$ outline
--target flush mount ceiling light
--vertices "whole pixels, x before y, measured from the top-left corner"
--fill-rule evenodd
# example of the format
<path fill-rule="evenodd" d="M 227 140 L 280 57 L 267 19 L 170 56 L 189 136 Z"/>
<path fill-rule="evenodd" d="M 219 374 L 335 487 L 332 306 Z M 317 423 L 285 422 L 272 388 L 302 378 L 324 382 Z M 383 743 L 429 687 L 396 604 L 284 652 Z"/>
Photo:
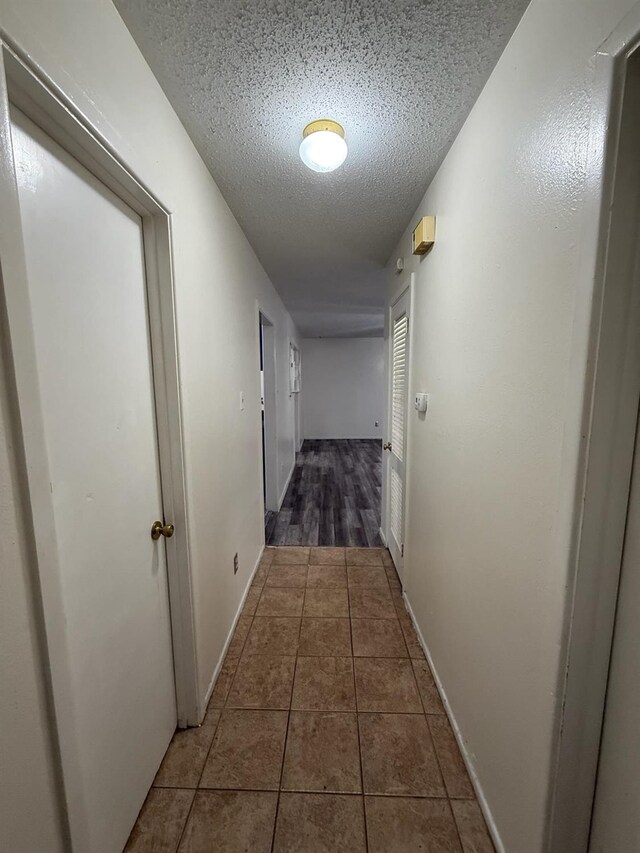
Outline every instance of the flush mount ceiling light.
<path fill-rule="evenodd" d="M 303 133 L 303 139 L 299 151 L 301 159 L 306 166 L 316 172 L 331 172 L 340 166 L 346 158 L 348 151 L 347 145 L 344 139 L 344 129 L 339 123 L 328 119 L 320 119 L 312 122 L 305 127 Z"/>

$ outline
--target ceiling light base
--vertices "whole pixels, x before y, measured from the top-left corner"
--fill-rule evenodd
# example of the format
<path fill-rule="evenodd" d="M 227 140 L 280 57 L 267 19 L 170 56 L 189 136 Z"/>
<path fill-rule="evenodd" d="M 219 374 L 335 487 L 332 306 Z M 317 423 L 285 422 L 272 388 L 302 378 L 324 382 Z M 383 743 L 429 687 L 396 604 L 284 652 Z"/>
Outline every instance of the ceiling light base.
<path fill-rule="evenodd" d="M 337 134 L 344 139 L 345 133 L 343 127 L 338 122 L 328 119 L 318 119 L 308 124 L 303 131 L 303 138 L 305 138 L 311 134 L 318 131 L 330 131 Z"/>
<path fill-rule="evenodd" d="M 348 150 L 344 135 L 344 129 L 339 123 L 329 119 L 319 119 L 308 124 L 304 129 L 299 151 L 303 163 L 311 170 L 317 172 L 332 172 L 342 164 L 347 156 Z"/>

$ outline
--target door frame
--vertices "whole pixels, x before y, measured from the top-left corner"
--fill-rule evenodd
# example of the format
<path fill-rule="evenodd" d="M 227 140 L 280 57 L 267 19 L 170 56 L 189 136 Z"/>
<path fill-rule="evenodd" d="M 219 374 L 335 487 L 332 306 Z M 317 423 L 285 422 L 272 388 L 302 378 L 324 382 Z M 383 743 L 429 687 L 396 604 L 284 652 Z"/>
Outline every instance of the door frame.
<path fill-rule="evenodd" d="M 42 407 L 11 135 L 10 103 L 15 105 L 140 215 L 142 221 L 161 486 L 164 514 L 175 524 L 175 535 L 166 541 L 167 569 L 178 726 L 198 725 L 202 717 L 197 680 L 197 664 L 190 560 L 172 260 L 170 214 L 127 164 L 55 84 L 0 32 L 0 208 L 3 212 L 3 226 L 0 230 L 0 299 L 8 336 L 7 347 L 13 373 L 15 409 L 13 413 L 23 444 L 17 450 L 28 502 L 28 531 L 39 600 L 34 603 L 43 624 L 53 703 L 53 723 L 59 758 L 68 831 L 80 850 L 87 831 L 73 722 L 71 678 L 64 627 L 65 623 Z"/>
<path fill-rule="evenodd" d="M 386 441 L 390 441 L 392 410 L 392 323 L 391 319 L 394 305 L 408 293 L 409 311 L 407 361 L 407 408 L 406 419 L 405 464 L 403 522 L 403 547 L 406 543 L 406 529 L 409 503 L 408 498 L 409 493 L 411 424 L 409 415 L 411 410 L 410 406 L 412 374 L 412 353 L 415 273 L 411 272 L 404 275 L 393 289 L 388 302 L 385 320 L 387 336 L 387 344 L 385 352 L 386 364 Z M 389 491 L 390 487 L 389 460 L 386 456 L 383 461 L 382 516 L 384 528 L 381 532 L 384 543 L 388 546 L 390 541 L 390 512 Z M 403 552 L 403 565 L 398 570 L 403 589 L 407 589 L 404 569 L 405 555 Z"/>
<path fill-rule="evenodd" d="M 301 451 L 303 442 L 302 438 L 301 419 L 301 407 L 300 402 L 301 396 L 301 392 L 297 392 L 293 394 L 294 416 L 294 455 Z"/>
<path fill-rule="evenodd" d="M 277 326 L 268 314 L 256 299 L 256 320 L 258 367 L 260 363 L 260 325 L 263 329 L 262 335 L 264 346 L 265 339 L 264 328 L 273 330 L 268 335 L 272 343 L 272 352 L 268 353 L 265 347 L 263 367 L 266 376 L 266 366 L 268 358 L 273 370 L 273 387 L 270 395 L 269 408 L 270 420 L 272 424 L 271 431 L 267 425 L 267 387 L 265 381 L 264 408 L 264 445 L 261 441 L 266 479 L 266 488 L 260 491 L 267 496 L 264 502 L 263 517 L 269 511 L 279 511 L 280 505 L 280 499 L 278 487 L 278 444 L 277 403 L 278 386 L 277 365 Z"/>
<path fill-rule="evenodd" d="M 600 47 L 593 59 L 592 102 L 586 177 L 587 194 L 579 279 L 586 284 L 577 297 L 571 362 L 569 406 L 582 408 L 579 443 L 569 436 L 565 437 L 560 475 L 572 493 L 567 493 L 564 512 L 571 529 L 570 542 L 557 544 L 570 558 L 558 683 L 558 712 L 551 760 L 545 849 L 550 853 L 585 852 L 588 845 L 622 556 L 640 389 L 640 318 L 638 286 L 638 256 L 621 271 L 613 261 L 632 245 L 617 206 L 630 192 L 640 202 L 640 186 L 631 187 L 616 178 L 622 139 L 623 99 L 629 59 L 640 47 L 640 6 L 639 2 Z"/>
<path fill-rule="evenodd" d="M 294 456 L 301 450 L 302 442 L 302 437 L 301 418 L 302 416 L 300 403 L 302 390 L 301 387 L 301 347 L 290 337 L 289 342 L 290 389 L 289 397 L 292 401 L 293 409 L 294 428 L 293 432 L 294 438 Z M 300 379 L 298 386 L 295 390 L 291 387 L 291 371 L 293 366 L 291 362 L 291 357 L 293 349 L 298 355 L 298 378 Z"/>

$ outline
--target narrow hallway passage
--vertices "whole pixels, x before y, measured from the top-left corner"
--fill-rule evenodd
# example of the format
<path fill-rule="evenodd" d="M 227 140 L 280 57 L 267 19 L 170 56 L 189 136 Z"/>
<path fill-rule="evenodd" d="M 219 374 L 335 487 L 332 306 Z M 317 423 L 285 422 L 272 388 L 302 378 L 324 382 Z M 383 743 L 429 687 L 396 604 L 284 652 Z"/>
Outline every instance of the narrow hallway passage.
<path fill-rule="evenodd" d="M 170 0 L 0 0 L 0 315 L 0 766 L 0 853 L 448 853 L 640 853 L 640 459 L 640 0 L 506 0 L 502 2 L 398 0 Z"/>
<path fill-rule="evenodd" d="M 489 853 L 493 850 L 475 796 L 425 657 L 403 602 L 400 584 L 388 552 L 380 548 L 266 548 L 250 589 L 214 689 L 203 726 L 175 734 L 127 846 L 127 853 L 242 853 L 334 853 L 414 853 L 422 850 L 443 853 Z"/>
<path fill-rule="evenodd" d="M 267 545 L 280 545 L 380 547 L 381 503 L 381 441 L 374 439 L 312 440 L 306 439 L 297 455 L 295 467 L 280 512 L 268 512 L 265 520 Z"/>

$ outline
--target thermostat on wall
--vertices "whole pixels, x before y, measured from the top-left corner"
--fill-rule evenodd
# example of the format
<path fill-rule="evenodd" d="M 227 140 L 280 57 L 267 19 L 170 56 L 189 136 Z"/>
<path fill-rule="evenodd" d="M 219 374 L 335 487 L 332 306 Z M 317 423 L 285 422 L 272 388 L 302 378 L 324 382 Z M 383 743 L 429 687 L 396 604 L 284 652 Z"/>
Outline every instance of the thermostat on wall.
<path fill-rule="evenodd" d="M 427 411 L 428 399 L 428 393 L 420 392 L 415 394 L 414 407 L 416 411 L 423 413 Z"/>

